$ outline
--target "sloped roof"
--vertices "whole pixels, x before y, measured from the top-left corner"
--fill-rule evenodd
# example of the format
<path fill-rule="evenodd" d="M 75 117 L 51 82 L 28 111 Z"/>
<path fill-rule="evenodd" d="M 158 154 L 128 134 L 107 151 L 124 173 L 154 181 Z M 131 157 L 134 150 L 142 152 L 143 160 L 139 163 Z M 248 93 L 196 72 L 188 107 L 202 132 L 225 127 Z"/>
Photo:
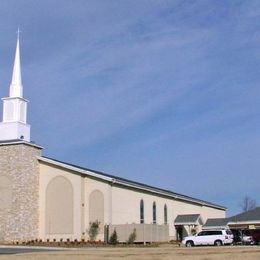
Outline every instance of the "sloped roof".
<path fill-rule="evenodd" d="M 228 222 L 234 222 L 251 221 L 260 221 L 260 207 L 258 207 L 254 209 L 243 213 L 241 213 L 237 215 L 233 216 L 228 219 Z"/>
<path fill-rule="evenodd" d="M 75 173 L 83 176 L 87 176 L 99 179 L 102 179 L 111 183 L 129 187 L 146 191 L 154 193 L 173 198 L 177 200 L 181 200 L 200 205 L 215 208 L 222 210 L 226 210 L 226 207 L 219 205 L 206 201 L 198 199 L 178 193 L 172 192 L 172 191 L 159 188 L 151 186 L 141 183 L 122 178 L 117 176 L 112 175 L 102 172 L 86 168 L 72 164 L 53 159 L 48 157 L 40 156 L 37 160 L 47 163 L 60 167 L 68 169 Z"/>
<path fill-rule="evenodd" d="M 202 226 L 205 227 L 222 227 L 227 225 L 228 221 L 228 219 L 226 218 L 210 218 L 212 219 L 207 219 L 206 223 Z"/>
<path fill-rule="evenodd" d="M 207 219 L 206 223 L 202 226 L 205 227 L 222 227 L 235 222 L 250 222 L 255 221 L 260 222 L 260 207 L 258 207 L 254 209 L 246 212 L 244 212 L 228 218 L 217 218 Z"/>
<path fill-rule="evenodd" d="M 193 224 L 197 224 L 200 220 L 200 214 L 185 214 L 183 215 L 178 215 L 175 220 L 174 223 L 176 225 Z"/>

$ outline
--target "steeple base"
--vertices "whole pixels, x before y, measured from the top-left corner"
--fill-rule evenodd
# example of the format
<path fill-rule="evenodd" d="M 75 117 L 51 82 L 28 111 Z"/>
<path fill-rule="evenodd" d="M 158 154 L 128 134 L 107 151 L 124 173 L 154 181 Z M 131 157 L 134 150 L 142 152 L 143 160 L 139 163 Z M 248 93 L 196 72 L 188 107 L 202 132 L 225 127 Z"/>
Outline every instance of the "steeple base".
<path fill-rule="evenodd" d="M 29 142 L 30 142 L 30 125 L 19 122 L 9 122 L 7 123 L 0 123 L 0 141 L 17 140 L 23 140 Z"/>

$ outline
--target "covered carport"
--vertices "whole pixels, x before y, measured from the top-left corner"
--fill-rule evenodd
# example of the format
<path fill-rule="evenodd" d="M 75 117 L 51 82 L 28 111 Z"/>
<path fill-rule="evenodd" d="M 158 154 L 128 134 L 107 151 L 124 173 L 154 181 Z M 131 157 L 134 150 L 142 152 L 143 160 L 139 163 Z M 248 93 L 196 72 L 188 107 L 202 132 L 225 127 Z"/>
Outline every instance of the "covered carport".
<path fill-rule="evenodd" d="M 222 218 L 208 219 L 204 225 L 203 226 L 203 230 L 212 229 L 219 229 L 228 228 L 232 231 L 234 235 L 234 239 L 241 242 L 243 241 L 243 236 L 247 236 L 249 235 L 253 237 L 253 239 L 256 243 L 260 243 L 260 207 L 256 208 L 236 215 L 228 218 Z"/>
<path fill-rule="evenodd" d="M 228 218 L 228 224 L 229 228 L 251 229 L 260 229 L 260 207 L 258 207 L 254 209 L 240 214 L 236 215 L 232 217 Z"/>
<path fill-rule="evenodd" d="M 196 233 L 201 230 L 201 227 L 203 223 L 202 219 L 200 215 L 201 214 L 185 214 L 183 215 L 178 215 L 175 220 L 174 223 L 176 230 L 176 236 L 177 240 L 181 241 L 183 238 L 189 235 Z"/>

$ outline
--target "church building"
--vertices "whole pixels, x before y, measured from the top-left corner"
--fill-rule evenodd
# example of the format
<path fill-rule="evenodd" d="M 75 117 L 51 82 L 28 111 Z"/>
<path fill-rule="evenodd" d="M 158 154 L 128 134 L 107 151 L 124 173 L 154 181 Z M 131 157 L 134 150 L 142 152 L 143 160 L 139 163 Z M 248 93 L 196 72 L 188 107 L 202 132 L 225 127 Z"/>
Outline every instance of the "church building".
<path fill-rule="evenodd" d="M 225 218 L 226 208 L 216 204 L 141 183 L 64 162 L 43 156 L 43 148 L 30 140 L 30 126 L 27 122 L 27 107 L 28 101 L 23 96 L 20 57 L 19 34 L 18 35 L 12 77 L 8 96 L 3 99 L 3 118 L 0 124 L 0 241 L 25 241 L 39 239 L 52 241 L 89 239 L 88 234 L 89 224 L 97 221 L 101 224 L 97 240 L 106 241 L 113 231 L 117 231 L 119 241 L 124 243 L 135 229 L 137 236 L 137 242 L 147 242 L 166 241 L 180 239 L 186 235 L 201 229 L 203 224 L 210 218 Z"/>

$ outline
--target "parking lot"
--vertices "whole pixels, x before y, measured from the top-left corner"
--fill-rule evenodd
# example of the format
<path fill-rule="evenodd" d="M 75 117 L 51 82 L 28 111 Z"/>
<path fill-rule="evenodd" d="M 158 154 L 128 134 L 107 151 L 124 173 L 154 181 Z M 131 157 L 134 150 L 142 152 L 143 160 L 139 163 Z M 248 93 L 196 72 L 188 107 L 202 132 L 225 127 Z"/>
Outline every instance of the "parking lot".
<path fill-rule="evenodd" d="M 256 260 L 260 260 L 260 246 L 226 246 L 216 247 L 212 246 L 208 247 L 197 247 L 187 248 L 174 246 L 170 244 L 166 244 L 156 247 L 108 247 L 94 248 L 94 247 L 82 249 L 72 249 L 64 251 L 30 252 L 25 253 L 21 252 L 17 254 L 0 255 L 0 260 L 8 259 L 31 260 L 33 259 L 42 260 L 52 259 L 57 260 L 65 260 L 74 259 L 72 260 L 95 259 L 135 259 L 145 260 L 152 259 L 163 259 L 208 260 L 224 260 L 228 259 L 241 260 Z"/>

